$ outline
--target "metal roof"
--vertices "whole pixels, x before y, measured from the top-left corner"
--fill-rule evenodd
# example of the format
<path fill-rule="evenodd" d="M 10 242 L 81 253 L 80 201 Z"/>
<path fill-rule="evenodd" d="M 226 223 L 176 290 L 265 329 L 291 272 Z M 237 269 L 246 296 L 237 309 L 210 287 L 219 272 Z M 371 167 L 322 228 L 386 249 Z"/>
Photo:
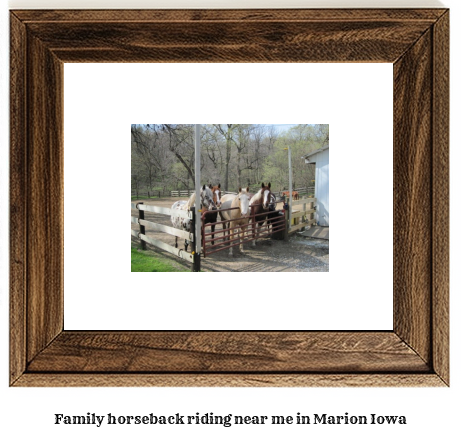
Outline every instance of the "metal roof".
<path fill-rule="evenodd" d="M 329 148 L 329 144 L 328 144 L 318 149 L 313 151 L 301 157 L 303 158 L 307 158 L 318 153 L 323 151 Z"/>

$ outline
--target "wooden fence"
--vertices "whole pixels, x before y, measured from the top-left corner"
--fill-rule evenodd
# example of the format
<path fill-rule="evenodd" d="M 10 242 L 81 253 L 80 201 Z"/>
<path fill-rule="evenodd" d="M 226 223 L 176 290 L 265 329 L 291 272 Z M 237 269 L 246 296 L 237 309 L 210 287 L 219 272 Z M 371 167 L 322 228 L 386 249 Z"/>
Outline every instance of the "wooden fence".
<path fill-rule="evenodd" d="M 141 197 L 154 198 L 161 198 L 162 194 L 162 191 L 158 190 L 147 190 L 143 191 L 139 190 L 131 191 L 131 197 L 136 197 L 137 199 Z"/>
<path fill-rule="evenodd" d="M 131 235 L 140 240 L 142 250 L 146 248 L 147 243 L 170 253 L 192 264 L 192 271 L 200 271 L 200 254 L 195 253 L 195 207 L 189 211 L 181 210 L 174 210 L 167 208 L 157 206 L 145 205 L 141 202 L 135 203 L 131 202 L 131 209 L 138 209 L 138 217 L 131 215 L 131 223 L 139 224 L 139 232 L 131 228 Z M 282 222 L 286 221 L 285 225 L 280 226 L 278 217 L 273 218 L 271 229 L 263 232 L 269 235 L 275 232 L 284 230 L 286 240 L 288 235 L 312 224 L 315 223 L 315 217 L 317 198 L 304 198 L 300 200 L 291 201 L 287 200 L 289 207 L 290 213 L 285 213 L 285 220 L 282 215 Z M 144 212 L 148 212 L 183 218 L 191 220 L 190 227 L 192 233 L 162 224 L 156 223 L 145 219 Z M 146 235 L 146 228 L 156 231 L 165 233 L 191 242 L 191 253 L 172 246 L 162 241 Z M 225 236 L 214 238 L 214 234 L 213 237 L 217 243 L 214 249 L 209 248 L 209 254 L 215 251 L 219 251 L 225 247 L 216 248 L 220 245 L 224 245 L 217 240 L 225 239 Z M 203 238 L 204 250 L 204 256 L 206 253 L 206 244 L 212 241 L 205 238 L 210 235 L 205 235 L 205 226 L 202 227 L 202 235 L 197 236 Z M 244 242 L 248 242 L 263 235 L 260 234 L 255 236 L 246 238 Z M 253 223 L 249 223 L 249 231 L 252 227 L 254 232 L 255 225 L 253 215 Z M 234 245 L 240 244 L 239 240 Z M 219 231 L 214 233 L 218 235 Z"/>
<path fill-rule="evenodd" d="M 313 186 L 311 187 L 298 188 L 294 189 L 293 187 L 292 191 L 296 191 L 301 197 L 301 195 L 314 196 L 315 194 L 315 187 Z M 280 198 L 282 195 L 282 193 L 288 191 L 288 189 L 285 190 L 277 192 L 274 192 L 274 194 L 279 196 Z"/>
<path fill-rule="evenodd" d="M 139 225 L 139 232 L 131 229 L 131 235 L 140 239 L 142 249 L 146 248 L 145 244 L 147 243 L 170 253 L 193 264 L 192 270 L 196 272 L 197 262 L 196 256 L 192 254 L 193 250 L 195 226 L 194 223 L 194 210 L 189 211 L 181 210 L 174 210 L 157 206 L 145 205 L 141 202 L 137 203 L 131 203 L 131 209 L 137 209 L 139 212 L 139 217 L 131 216 L 131 222 Z M 144 219 L 144 211 L 165 215 L 191 219 L 191 229 L 194 233 L 190 233 L 179 229 L 150 221 Z M 172 246 L 164 242 L 146 235 L 145 230 L 146 228 L 172 235 L 192 242 L 191 254 L 181 249 Z"/>
<path fill-rule="evenodd" d="M 184 190 L 170 191 L 170 196 L 173 197 L 189 197 L 196 191 L 192 189 L 189 190 Z M 311 195 L 313 196 L 315 192 L 315 187 L 303 187 L 305 188 L 294 189 L 292 190 L 297 192 L 301 195 Z M 237 192 L 229 191 L 223 191 L 222 195 L 229 194 L 237 194 Z M 274 194 L 280 197 L 285 190 L 284 191 L 274 192 Z"/>
<path fill-rule="evenodd" d="M 309 226 L 315 223 L 315 216 L 317 200 L 316 198 L 305 198 L 303 199 L 289 202 L 290 207 L 291 217 L 292 222 L 287 224 L 288 233 L 292 233 L 297 231 L 307 226 Z"/>
<path fill-rule="evenodd" d="M 195 191 L 194 189 L 190 189 L 190 190 L 170 191 L 170 196 L 173 197 L 190 197 Z M 229 194 L 238 194 L 235 192 L 227 191 L 223 191 L 222 195 Z"/>
<path fill-rule="evenodd" d="M 191 190 L 186 190 L 170 191 L 170 196 L 173 197 L 190 197 L 195 191 L 195 189 L 189 189 Z"/>
<path fill-rule="evenodd" d="M 162 196 L 179 197 L 190 197 L 195 191 L 193 188 L 188 190 L 184 190 L 168 191 L 165 193 L 159 190 L 140 190 L 131 192 L 131 196 L 138 198 L 142 197 L 153 198 L 161 198 Z M 315 192 L 315 187 L 307 187 L 303 188 L 297 188 L 292 190 L 297 192 L 301 195 L 313 196 Z M 228 194 L 237 194 L 236 192 L 228 191 L 223 191 L 223 195 Z M 285 190 L 284 191 L 274 192 L 274 194 L 280 197 Z"/>

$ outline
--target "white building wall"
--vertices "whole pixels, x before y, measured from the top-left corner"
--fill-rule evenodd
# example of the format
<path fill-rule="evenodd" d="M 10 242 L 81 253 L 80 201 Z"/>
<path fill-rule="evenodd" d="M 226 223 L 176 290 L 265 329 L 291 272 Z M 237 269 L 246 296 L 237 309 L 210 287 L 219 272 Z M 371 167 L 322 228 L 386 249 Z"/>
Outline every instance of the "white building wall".
<path fill-rule="evenodd" d="M 317 206 L 316 221 L 321 226 L 329 226 L 329 148 L 315 155 L 316 165 L 316 173 L 315 196 L 317 199 Z"/>

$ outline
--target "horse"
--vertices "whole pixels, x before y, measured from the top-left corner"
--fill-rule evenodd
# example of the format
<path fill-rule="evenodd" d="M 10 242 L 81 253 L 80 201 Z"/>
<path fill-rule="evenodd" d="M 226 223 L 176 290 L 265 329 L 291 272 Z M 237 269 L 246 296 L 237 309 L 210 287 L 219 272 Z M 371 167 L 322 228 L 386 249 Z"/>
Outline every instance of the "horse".
<path fill-rule="evenodd" d="M 237 196 L 237 194 L 229 193 L 231 194 L 226 194 L 222 195 L 222 191 L 219 192 L 221 192 L 220 199 L 220 205 L 221 209 L 224 209 L 232 207 L 230 206 L 232 202 Z M 226 225 L 226 223 L 222 223 L 223 235 L 225 235 Z M 220 214 L 221 221 L 225 221 L 225 217 L 224 219 L 221 213 Z M 226 207 L 221 206 L 225 203 L 226 203 Z M 217 186 L 220 187 L 220 184 Z"/>
<path fill-rule="evenodd" d="M 172 215 L 171 220 L 174 228 L 190 232 L 190 218 L 186 218 Z M 174 203 L 171 207 L 171 211 L 182 210 L 188 210 L 186 206 L 189 201 L 181 200 Z M 175 248 L 178 248 L 178 236 L 175 236 Z M 185 240 L 185 249 L 186 253 L 189 242 L 186 238 Z"/>
<path fill-rule="evenodd" d="M 251 198 L 250 202 L 251 212 L 253 223 L 253 238 L 254 238 L 252 244 L 254 246 L 256 245 L 256 241 L 261 230 L 261 226 L 263 225 L 267 218 L 267 213 L 265 214 L 263 212 L 269 212 L 269 208 L 272 194 L 270 190 L 271 186 L 271 182 L 265 187 L 264 182 L 261 185 L 261 189 Z M 255 227 L 257 223 L 256 234 L 255 236 Z"/>
<path fill-rule="evenodd" d="M 222 195 L 221 186 L 219 183 L 217 186 L 214 186 L 210 184 L 209 187 L 212 191 L 213 195 L 213 200 L 217 207 L 219 208 L 221 205 L 221 199 Z"/>
<path fill-rule="evenodd" d="M 272 219 L 278 216 L 279 212 L 276 209 L 276 197 L 272 192 L 270 195 L 269 207 L 269 211 L 267 215 L 267 222 L 266 220 L 267 226 L 267 230 L 269 231 L 272 224 L 272 227 L 274 223 Z"/>
<path fill-rule="evenodd" d="M 217 208 L 221 207 L 221 188 L 220 184 L 214 187 L 211 183 L 208 188 L 211 190 L 212 194 L 213 201 L 216 207 L 212 207 L 213 212 L 207 211 L 203 212 L 202 217 L 202 224 L 203 226 L 207 224 L 211 223 L 211 238 L 212 236 L 211 244 L 214 245 L 214 238 L 215 226 L 217 221 L 218 213 Z"/>
<path fill-rule="evenodd" d="M 231 257 L 233 253 L 232 241 L 234 237 L 235 226 L 244 226 L 238 228 L 239 232 L 240 245 L 239 247 L 241 252 L 243 253 L 243 240 L 245 236 L 245 230 L 249 222 L 249 186 L 245 189 L 239 188 L 239 193 L 229 200 L 223 202 L 219 212 L 222 221 L 228 220 L 232 220 L 229 224 L 230 245 L 229 254 Z M 226 230 L 226 224 L 223 222 L 223 229 Z M 232 210 L 225 210 L 227 209 L 234 209 Z"/>
<path fill-rule="evenodd" d="M 204 184 L 200 191 L 201 203 L 201 208 L 205 207 L 210 210 L 216 209 L 213 199 L 213 195 L 211 189 Z M 190 218 L 186 218 L 175 216 L 171 216 L 171 221 L 174 228 L 180 229 L 189 232 L 191 231 Z M 195 206 L 196 193 L 194 192 L 191 196 L 188 201 L 181 200 L 174 203 L 171 208 L 173 210 L 181 210 L 190 211 L 190 208 Z M 216 223 L 217 212 L 216 214 L 209 214 L 211 220 L 213 215 Z M 175 240 L 175 247 L 178 248 L 178 238 L 176 235 Z M 186 238 L 185 243 L 185 250 L 186 252 L 189 242 Z M 215 227 L 213 225 L 212 229 Z"/>
<path fill-rule="evenodd" d="M 237 195 L 238 194 L 234 194 L 230 193 L 231 194 L 225 194 L 221 196 L 221 203 L 227 202 L 228 201 L 232 201 Z"/>
<path fill-rule="evenodd" d="M 292 191 L 292 199 L 295 200 L 299 200 L 299 193 L 296 191 Z M 281 194 L 282 196 L 289 197 L 290 195 L 289 191 L 283 191 Z"/>
<path fill-rule="evenodd" d="M 204 207 L 208 210 L 213 210 L 216 206 L 213 200 L 213 195 L 212 190 L 208 187 L 210 186 L 203 185 L 203 186 L 200 191 L 200 206 L 202 210 Z M 190 210 L 190 208 L 195 206 L 196 193 L 194 192 L 189 199 L 189 200 L 187 204 L 187 210 Z"/>

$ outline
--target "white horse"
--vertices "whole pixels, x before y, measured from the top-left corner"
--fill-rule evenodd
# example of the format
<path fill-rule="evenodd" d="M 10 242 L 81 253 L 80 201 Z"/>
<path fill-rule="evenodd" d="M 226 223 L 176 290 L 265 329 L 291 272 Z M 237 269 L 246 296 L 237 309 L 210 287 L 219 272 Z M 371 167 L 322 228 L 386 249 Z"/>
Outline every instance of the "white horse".
<path fill-rule="evenodd" d="M 190 232 L 190 218 L 186 218 L 172 215 L 171 220 L 174 228 Z M 178 210 L 187 210 L 186 207 L 189 201 L 181 200 L 174 203 L 171 208 L 173 211 Z M 175 247 L 178 248 L 178 236 L 175 236 Z M 189 242 L 186 238 L 185 241 L 185 252 L 187 249 Z"/>
<path fill-rule="evenodd" d="M 204 184 L 200 191 L 201 203 L 201 208 L 206 207 L 208 210 L 212 210 L 215 205 L 213 201 L 213 194 L 210 188 L 205 185 Z M 171 220 L 173 227 L 182 230 L 189 232 L 191 231 L 190 218 L 187 218 L 175 216 L 171 216 Z M 179 210 L 190 211 L 190 208 L 195 206 L 196 193 L 193 193 L 188 201 L 182 200 L 175 202 L 170 209 L 175 210 Z M 189 240 L 185 240 L 185 252 L 189 244 Z M 175 237 L 175 247 L 178 248 L 178 237 Z"/>
<path fill-rule="evenodd" d="M 222 203 L 220 212 L 221 220 L 233 220 L 229 223 L 230 235 L 230 246 L 229 255 L 232 256 L 233 252 L 232 242 L 234 235 L 235 227 L 238 227 L 240 244 L 240 250 L 243 254 L 243 245 L 242 241 L 245 236 L 245 231 L 248 224 L 250 211 L 249 204 L 250 199 L 248 186 L 246 189 L 239 188 L 239 193 L 232 198 Z M 231 210 L 223 210 L 226 209 L 230 209 L 232 208 L 238 208 Z M 224 229 L 225 224 L 223 224 Z"/>
<path fill-rule="evenodd" d="M 236 196 L 237 198 L 237 194 L 225 194 L 221 196 L 221 203 L 222 203 L 233 200 Z"/>

